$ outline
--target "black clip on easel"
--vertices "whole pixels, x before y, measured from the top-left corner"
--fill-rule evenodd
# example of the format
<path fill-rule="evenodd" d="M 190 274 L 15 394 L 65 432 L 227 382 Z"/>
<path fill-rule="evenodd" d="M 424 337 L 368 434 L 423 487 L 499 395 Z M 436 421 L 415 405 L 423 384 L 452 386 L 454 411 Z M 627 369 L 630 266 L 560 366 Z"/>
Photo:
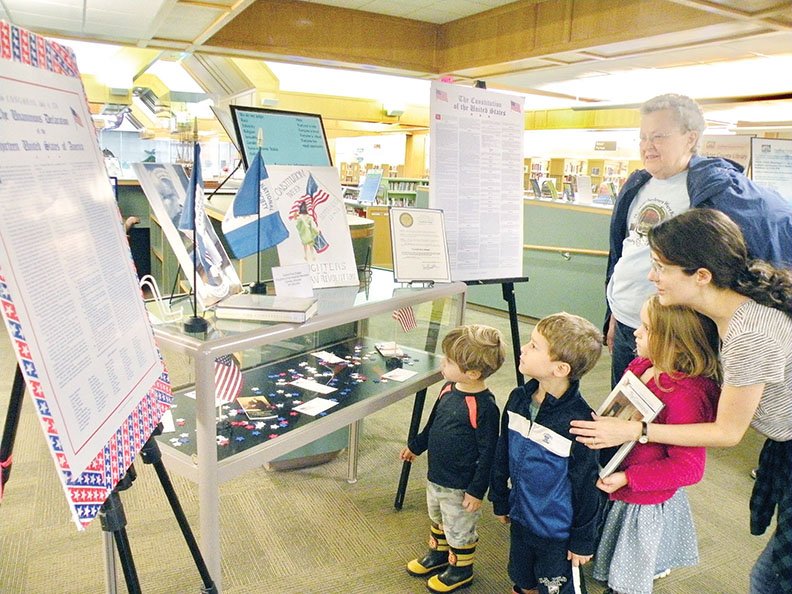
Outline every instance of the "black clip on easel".
<path fill-rule="evenodd" d="M 144 463 L 153 465 L 181 531 L 203 583 L 201 594 L 217 594 L 217 589 L 212 579 L 163 463 L 155 436 L 162 434 L 162 424 L 159 423 L 140 451 L 140 456 Z M 119 492 L 128 489 L 136 478 L 136 472 L 132 464 L 100 509 L 99 516 L 103 530 L 113 535 L 129 594 L 139 594 L 141 590 L 126 532 L 126 520 Z"/>

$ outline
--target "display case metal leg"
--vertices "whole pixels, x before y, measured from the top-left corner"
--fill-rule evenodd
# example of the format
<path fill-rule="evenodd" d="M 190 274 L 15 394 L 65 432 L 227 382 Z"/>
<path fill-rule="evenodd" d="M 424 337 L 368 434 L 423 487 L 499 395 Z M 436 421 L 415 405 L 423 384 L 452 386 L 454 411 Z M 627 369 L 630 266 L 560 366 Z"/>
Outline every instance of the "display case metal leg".
<path fill-rule="evenodd" d="M 347 482 L 353 484 L 357 482 L 358 459 L 359 449 L 359 442 L 361 426 L 361 421 L 359 420 L 353 423 L 349 426 L 348 447 L 348 469 Z"/>

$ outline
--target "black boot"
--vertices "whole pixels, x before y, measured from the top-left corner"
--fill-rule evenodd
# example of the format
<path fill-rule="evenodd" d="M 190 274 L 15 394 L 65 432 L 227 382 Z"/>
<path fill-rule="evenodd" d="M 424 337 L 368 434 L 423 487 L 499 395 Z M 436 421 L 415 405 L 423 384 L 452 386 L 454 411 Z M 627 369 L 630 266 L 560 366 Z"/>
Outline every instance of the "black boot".
<path fill-rule="evenodd" d="M 449 566 L 441 573 L 430 578 L 427 582 L 427 588 L 432 592 L 441 594 L 454 591 L 458 589 L 466 587 L 472 583 L 473 577 L 473 564 L 477 542 L 463 547 L 452 547 L 449 556 Z"/>
<path fill-rule="evenodd" d="M 443 531 L 437 526 L 433 524 L 430 529 L 429 549 L 423 557 L 411 560 L 406 567 L 408 573 L 414 576 L 424 576 L 435 571 L 445 568 L 448 564 L 448 557 L 449 547 Z"/>

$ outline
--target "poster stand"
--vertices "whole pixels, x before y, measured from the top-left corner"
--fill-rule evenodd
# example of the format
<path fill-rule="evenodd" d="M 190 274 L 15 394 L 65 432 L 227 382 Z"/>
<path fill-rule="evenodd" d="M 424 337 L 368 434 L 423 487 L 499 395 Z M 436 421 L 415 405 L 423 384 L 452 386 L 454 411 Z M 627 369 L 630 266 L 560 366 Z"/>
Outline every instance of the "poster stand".
<path fill-rule="evenodd" d="M 425 347 L 426 352 L 435 352 L 438 341 L 444 307 L 444 300 L 433 301 L 432 309 Z M 418 432 L 426 398 L 427 389 L 423 387 L 415 396 L 407 440 L 409 442 Z M 402 509 L 412 463 L 405 460 L 402 466 L 394 504 L 396 510 Z"/>
<path fill-rule="evenodd" d="M 0 443 L 0 502 L 2 499 L 4 487 L 10 476 L 13 458 L 12 457 L 14 444 L 18 426 L 25 386 L 24 378 L 21 369 L 17 364 L 10 398 L 3 431 L 2 440 Z"/>
<path fill-rule="evenodd" d="M 514 283 L 519 282 L 529 282 L 529 276 L 511 278 L 463 281 L 469 286 L 475 286 L 493 284 L 500 284 L 502 288 L 502 295 L 507 304 L 508 308 L 513 356 L 515 367 L 517 385 L 521 387 L 524 383 L 524 376 L 519 370 L 519 364 L 521 345 L 518 318 L 514 288 Z"/>
<path fill-rule="evenodd" d="M 212 579 L 163 463 L 158 444 L 154 438 L 162 433 L 162 424 L 159 423 L 139 453 L 145 464 L 153 465 L 163 490 L 167 498 L 203 583 L 201 594 L 217 594 L 218 590 Z M 99 516 L 103 532 L 112 535 L 122 567 L 129 594 L 137 594 L 141 592 L 132 554 L 125 528 L 126 519 L 119 492 L 130 488 L 136 478 L 136 472 L 133 464 L 119 482 L 100 509 Z M 111 582 L 115 575 L 114 571 L 108 571 Z M 105 567 L 114 567 L 108 558 Z M 109 582 L 107 590 L 114 590 Z"/>
<path fill-rule="evenodd" d="M 103 531 L 114 539 L 105 543 L 106 590 L 114 594 L 117 590 L 115 583 L 114 543 L 120 560 L 129 594 L 139 594 L 141 590 L 125 528 L 126 519 L 119 492 L 128 489 L 136 478 L 135 468 L 132 464 L 102 505 L 99 512 L 99 517 Z M 163 490 L 170 505 L 203 583 L 201 594 L 214 594 L 218 592 L 202 556 L 198 545 L 163 462 L 158 444 L 154 438 L 162 433 L 161 422 L 154 430 L 140 451 L 140 456 L 144 463 L 153 465 Z M 19 365 L 17 365 L 0 445 L 0 501 L 2 498 L 3 488 L 9 479 L 13 460 L 13 449 L 18 428 L 20 414 L 25 388 L 25 381 Z"/>

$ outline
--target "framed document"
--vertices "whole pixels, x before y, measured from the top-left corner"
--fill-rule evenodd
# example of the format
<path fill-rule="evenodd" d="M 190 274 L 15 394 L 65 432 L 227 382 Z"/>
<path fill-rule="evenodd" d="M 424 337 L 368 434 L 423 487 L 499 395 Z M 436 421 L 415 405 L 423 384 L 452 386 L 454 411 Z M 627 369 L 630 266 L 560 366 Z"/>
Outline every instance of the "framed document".
<path fill-rule="evenodd" d="M 391 207 L 390 212 L 391 233 L 393 253 L 394 277 L 397 282 L 419 282 L 423 281 L 442 282 L 450 282 L 451 278 L 445 229 L 443 211 L 438 209 Z"/>

